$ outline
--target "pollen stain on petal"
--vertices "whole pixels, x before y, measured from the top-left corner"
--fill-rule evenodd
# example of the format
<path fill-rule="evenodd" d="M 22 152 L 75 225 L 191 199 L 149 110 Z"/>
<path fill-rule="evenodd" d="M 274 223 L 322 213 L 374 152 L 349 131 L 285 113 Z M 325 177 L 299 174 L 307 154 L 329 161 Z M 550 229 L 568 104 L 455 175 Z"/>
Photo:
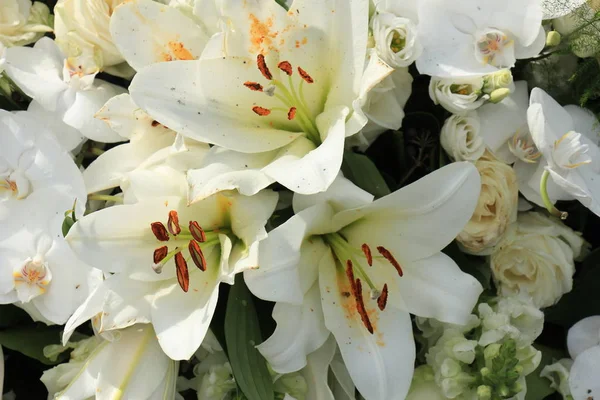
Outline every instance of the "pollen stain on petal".
<path fill-rule="evenodd" d="M 251 44 L 250 53 L 264 53 L 269 50 L 275 50 L 274 44 L 274 40 L 280 33 L 276 31 L 272 31 L 273 25 L 273 18 L 270 17 L 263 21 L 259 20 L 254 14 L 249 14 L 250 24 L 250 40 Z"/>
<path fill-rule="evenodd" d="M 180 42 L 172 41 L 168 43 L 169 48 L 177 60 L 194 60 L 195 58 L 189 50 L 185 48 L 184 44 Z"/>

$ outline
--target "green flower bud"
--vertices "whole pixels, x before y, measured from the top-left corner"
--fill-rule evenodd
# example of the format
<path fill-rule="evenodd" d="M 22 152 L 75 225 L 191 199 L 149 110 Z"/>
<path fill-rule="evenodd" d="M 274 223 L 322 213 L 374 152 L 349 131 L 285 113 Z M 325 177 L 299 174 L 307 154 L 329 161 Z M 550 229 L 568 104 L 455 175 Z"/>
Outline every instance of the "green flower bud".
<path fill-rule="evenodd" d="M 498 103 L 500 102 L 510 95 L 511 91 L 507 88 L 498 88 L 500 89 L 495 89 L 490 95 L 490 99 L 489 101 L 493 103 Z"/>
<path fill-rule="evenodd" d="M 499 386 L 497 391 L 498 395 L 504 398 L 508 397 L 511 393 L 510 389 L 505 385 L 503 384 Z"/>
<path fill-rule="evenodd" d="M 484 350 L 484 357 L 487 363 L 495 358 L 500 354 L 500 350 L 502 345 L 497 343 L 495 343 L 488 345 Z"/>
<path fill-rule="evenodd" d="M 546 46 L 550 47 L 554 47 L 559 45 L 561 42 L 561 36 L 559 32 L 555 31 L 551 31 L 547 33 L 546 42 Z"/>
<path fill-rule="evenodd" d="M 491 400 L 492 394 L 491 386 L 481 385 L 477 388 L 477 398 L 480 400 Z"/>
<path fill-rule="evenodd" d="M 482 89 L 485 94 L 491 94 L 494 90 L 502 88 L 508 88 L 513 82 L 513 78 L 510 70 L 504 69 L 488 75 L 484 76 L 484 84 Z"/>

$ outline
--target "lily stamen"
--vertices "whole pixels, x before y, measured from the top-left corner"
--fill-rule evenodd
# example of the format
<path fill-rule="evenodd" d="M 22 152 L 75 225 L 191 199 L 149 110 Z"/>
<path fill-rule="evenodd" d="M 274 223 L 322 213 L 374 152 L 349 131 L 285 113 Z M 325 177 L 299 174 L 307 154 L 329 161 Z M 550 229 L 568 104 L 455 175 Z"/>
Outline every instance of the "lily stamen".
<path fill-rule="evenodd" d="M 377 301 L 378 307 L 382 312 L 385 308 L 387 303 L 388 293 L 388 288 L 387 284 L 384 284 L 381 294 L 378 298 Z"/>
<path fill-rule="evenodd" d="M 166 228 L 161 222 L 155 222 L 151 223 L 151 229 L 153 233 L 157 240 L 162 241 L 169 241 L 170 238 Z"/>
<path fill-rule="evenodd" d="M 362 244 L 361 248 L 365 256 L 368 265 L 371 266 L 373 265 L 373 260 L 371 251 L 369 246 L 365 243 L 363 244 Z"/>
<path fill-rule="evenodd" d="M 287 61 L 282 61 L 278 64 L 278 68 L 284 72 L 289 76 L 291 76 L 293 72 L 292 64 Z"/>
<path fill-rule="evenodd" d="M 257 65 L 259 70 L 262 74 L 267 80 L 272 80 L 272 75 L 266 63 L 265 58 L 263 54 L 258 54 L 257 57 Z"/>
<path fill-rule="evenodd" d="M 262 92 L 263 91 L 263 87 L 260 83 L 248 81 L 244 83 L 244 87 L 245 86 L 251 90 L 256 91 Z"/>
<path fill-rule="evenodd" d="M 155 265 L 157 265 L 161 263 L 167 255 L 168 253 L 168 248 L 167 246 L 163 246 L 154 250 L 153 259 Z"/>
<path fill-rule="evenodd" d="M 297 109 L 296 107 L 291 107 L 288 112 L 288 120 L 293 120 L 295 118 Z"/>
<path fill-rule="evenodd" d="M 263 107 L 257 106 L 252 107 L 252 109 L 253 112 L 260 116 L 267 116 L 271 114 L 271 110 Z"/>
<path fill-rule="evenodd" d="M 374 333 L 374 329 L 372 325 L 365 307 L 362 292 L 362 284 L 360 279 L 356 279 L 356 283 L 355 283 L 357 295 L 356 298 L 356 308 L 366 329 L 372 334 Z"/>
<path fill-rule="evenodd" d="M 202 251 L 199 245 L 194 239 L 189 242 L 188 249 L 192 259 L 195 265 L 202 271 L 206 271 L 206 260 Z"/>
<path fill-rule="evenodd" d="M 177 279 L 180 286 L 183 291 L 187 292 L 189 288 L 189 273 L 188 269 L 187 264 L 183 255 L 179 251 L 175 256 L 175 260 Z"/>
<path fill-rule="evenodd" d="M 206 242 L 206 235 L 204 231 L 196 221 L 190 221 L 189 225 L 189 229 L 190 233 L 194 239 L 195 240 L 200 243 Z"/>
<path fill-rule="evenodd" d="M 173 235 L 177 235 L 181 232 L 181 228 L 179 224 L 178 212 L 173 210 L 169 212 L 168 223 L 167 222 L 168 231 Z"/>
<path fill-rule="evenodd" d="M 382 246 L 378 246 L 377 249 L 380 254 L 387 260 L 392 264 L 397 271 L 399 276 L 402 277 L 403 273 L 402 269 L 400 265 L 390 252 L 385 248 Z"/>
<path fill-rule="evenodd" d="M 298 67 L 298 72 L 302 79 L 308 83 L 310 84 L 314 83 L 314 79 L 304 70 L 300 67 Z"/>

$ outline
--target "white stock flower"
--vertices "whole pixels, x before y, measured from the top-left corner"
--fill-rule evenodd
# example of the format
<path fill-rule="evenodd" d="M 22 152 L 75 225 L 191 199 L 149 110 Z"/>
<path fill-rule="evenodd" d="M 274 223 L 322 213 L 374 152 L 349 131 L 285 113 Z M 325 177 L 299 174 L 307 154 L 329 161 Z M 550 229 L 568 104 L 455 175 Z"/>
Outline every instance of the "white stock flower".
<path fill-rule="evenodd" d="M 510 0 L 503 2 L 492 0 L 467 0 L 458 2 L 446 0 L 425 0 L 419 2 L 419 36 L 423 45 L 423 54 L 417 60 L 417 67 L 420 73 L 440 77 L 460 77 L 493 73 L 500 69 L 513 67 L 517 59 L 533 57 L 541 51 L 545 44 L 545 32 L 542 26 L 542 11 L 538 0 Z"/>
<path fill-rule="evenodd" d="M 432 77 L 429 86 L 429 95 L 435 104 L 439 104 L 451 113 L 463 115 L 482 106 L 489 96 L 482 93 L 484 82 L 483 76 L 473 76 L 475 77 L 457 78 L 450 78 Z"/>
<path fill-rule="evenodd" d="M 476 161 L 484 154 L 486 147 L 480 135 L 481 132 L 479 119 L 477 112 L 473 111 L 462 115 L 452 115 L 445 121 L 440 134 L 441 145 L 452 160 L 457 161 Z"/>
<path fill-rule="evenodd" d="M 404 397 L 408 391 L 414 366 L 415 350 L 409 313 L 459 324 L 468 322 L 471 310 L 483 288 L 474 278 L 461 272 L 452 260 L 439 251 L 450 243 L 471 216 L 477 200 L 480 182 L 476 169 L 469 163 L 456 163 L 447 166 L 406 187 L 373 202 L 372 197 L 340 176 L 327 192 L 311 196 L 295 196 L 294 203 L 295 216 L 269 233 L 268 238 L 260 244 L 259 269 L 245 271 L 245 279 L 251 291 L 260 298 L 277 302 L 272 315 L 278 324 L 274 334 L 258 347 L 275 370 L 282 373 L 299 370 L 306 365 L 306 356 L 320 346 L 332 332 L 353 382 L 365 398 L 379 400 Z M 428 293 L 425 302 L 422 295 Z"/>
<path fill-rule="evenodd" d="M 136 325 L 117 332 L 113 340 L 103 340 L 83 359 L 79 357 L 44 372 L 42 379 L 55 399 L 121 398 L 128 399 L 161 399 L 174 398 L 176 379 L 178 372 L 178 362 L 172 360 L 161 350 L 151 325 Z"/>
<path fill-rule="evenodd" d="M 597 373 L 600 368 L 600 316 L 592 316 L 583 319 L 570 328 L 567 337 L 567 344 L 570 355 L 574 361 L 570 370 L 569 381 L 569 386 L 573 399 L 582 399 L 595 398 L 600 395 L 600 382 L 598 379 Z"/>
<path fill-rule="evenodd" d="M 440 388 L 435 381 L 433 369 L 427 365 L 423 365 L 415 369 L 409 393 L 405 400 L 447 400 L 447 397 L 442 392 Z"/>
<path fill-rule="evenodd" d="M 543 158 L 538 165 L 530 165 L 520 178 L 529 188 L 522 192 L 528 200 L 547 207 L 540 196 L 540 180 L 549 174 L 552 185 L 548 187 L 548 201 L 553 203 L 557 200 L 577 200 L 595 214 L 600 215 L 600 186 L 596 182 L 600 177 L 600 149 L 598 145 L 598 122 L 594 114 L 589 111 L 576 106 L 561 106 L 545 92 L 537 87 L 531 91 L 530 105 L 527 111 L 528 126 L 534 142 Z"/>
<path fill-rule="evenodd" d="M 532 297 L 534 305 L 541 308 L 550 306 L 556 303 L 563 294 L 570 291 L 573 283 L 572 278 L 574 271 L 574 258 L 578 257 L 584 242 L 581 236 L 563 224 L 559 221 L 535 212 L 530 212 L 519 215 L 516 223 L 511 225 L 507 230 L 502 240 L 497 246 L 491 256 L 491 267 L 494 279 L 498 287 L 499 292 L 505 295 L 521 293 Z"/>
<path fill-rule="evenodd" d="M 495 246 L 502 238 L 509 225 L 517 219 L 518 193 L 518 187 L 516 175 L 511 167 L 487 155 L 474 162 L 481 176 L 481 189 L 478 203 L 472 217 L 456 238 L 466 253 L 485 255 L 490 254 Z"/>
<path fill-rule="evenodd" d="M 109 29 L 110 18 L 115 8 L 125 0 L 59 0 L 54 9 L 56 42 L 69 59 L 73 59 L 79 63 L 86 59 L 91 59 L 93 64 L 99 69 L 103 69 L 125 62 L 123 57 L 113 42 Z"/>
<path fill-rule="evenodd" d="M 15 47 L 7 49 L 5 71 L 14 82 L 29 96 L 41 105 L 44 109 L 55 113 L 68 125 L 80 131 L 82 135 L 94 140 L 105 142 L 112 142 L 123 141 L 122 137 L 117 134 L 101 121 L 94 118 L 94 114 L 102 107 L 107 100 L 116 95 L 122 93 L 125 89 L 94 78 L 98 70 L 88 71 L 70 63 L 59 49 L 55 42 L 48 38 L 41 38 L 33 48 L 23 47 Z"/>
<path fill-rule="evenodd" d="M 0 6 L 0 43 L 7 47 L 18 46 L 23 46 L 35 42 L 47 32 L 52 32 L 52 25 L 49 7 L 41 2 L 36 1 L 32 4 L 31 0 L 3 0 Z"/>
<path fill-rule="evenodd" d="M 272 0 L 260 0 L 253 2 L 224 1 L 220 8 L 228 20 L 227 31 L 213 35 L 199 60 L 155 63 L 140 70 L 132 82 L 130 89 L 133 101 L 158 121 L 190 138 L 214 144 L 233 151 L 256 154 L 281 149 L 300 138 L 310 140 L 315 148 L 300 154 L 292 154 L 278 158 L 261 170 L 267 178 L 279 182 L 294 192 L 308 194 L 323 191 L 333 182 L 341 166 L 345 137 L 356 133 L 367 123 L 367 117 L 359 110 L 366 91 L 394 71 L 390 66 L 372 65 L 372 71 L 365 71 L 368 28 L 367 0 L 330 0 L 318 2 L 296 0 L 288 12 Z M 374 73 L 368 83 L 363 80 L 363 74 Z"/>
<path fill-rule="evenodd" d="M 232 285 L 235 273 L 257 266 L 258 242 L 266 237 L 265 224 L 275 208 L 277 197 L 275 192 L 265 191 L 249 198 L 232 192 L 223 192 L 188 206 L 184 187 L 177 197 L 149 197 L 134 204 L 113 206 L 87 215 L 74 224 L 67 236 L 67 242 L 82 259 L 107 272 L 116 273 L 102 283 L 66 324 L 64 341 L 68 338 L 74 328 L 102 311 L 98 324 L 100 333 L 122 328 L 137 322 L 152 323 L 162 348 L 172 359 L 189 359 L 200 345 L 209 326 L 215 308 L 221 281 Z M 156 179 L 175 179 L 170 176 L 160 176 Z"/>

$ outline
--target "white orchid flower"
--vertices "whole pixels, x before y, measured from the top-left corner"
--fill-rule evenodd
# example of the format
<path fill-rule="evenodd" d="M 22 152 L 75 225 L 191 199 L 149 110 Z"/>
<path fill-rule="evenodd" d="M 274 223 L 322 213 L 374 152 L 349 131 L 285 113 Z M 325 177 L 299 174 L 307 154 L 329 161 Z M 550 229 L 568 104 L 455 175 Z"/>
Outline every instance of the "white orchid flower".
<path fill-rule="evenodd" d="M 596 182 L 600 177 L 600 150 L 598 146 L 598 121 L 591 112 L 576 106 L 561 106 L 542 89 L 534 88 L 531 93 L 530 105 L 527 111 L 528 126 L 534 143 L 543 157 L 538 165 L 529 165 L 529 178 L 528 183 L 530 188 L 541 196 L 528 196 L 528 191 L 522 191 L 529 200 L 546 207 L 558 216 L 562 214 L 552 206 L 556 200 L 569 200 L 576 199 L 596 214 L 600 216 L 600 185 Z M 549 176 L 554 186 L 547 185 Z"/>
<path fill-rule="evenodd" d="M 278 196 L 272 191 L 264 191 L 249 198 L 236 193 L 224 192 L 188 206 L 186 199 L 181 197 L 159 198 L 148 198 L 132 205 L 117 205 L 85 216 L 72 227 L 66 240 L 82 259 L 105 271 L 113 273 L 79 309 L 67 324 L 65 331 L 70 332 L 78 325 L 102 311 L 101 331 L 123 328 L 137 322 L 152 323 L 164 351 L 173 359 L 189 359 L 201 343 L 212 317 L 218 296 L 219 282 L 233 283 L 235 273 L 257 265 L 258 242 L 266 237 L 265 224 L 275 208 Z"/>
<path fill-rule="evenodd" d="M 260 244 L 259 268 L 245 272 L 246 283 L 252 292 L 261 298 L 277 302 L 272 315 L 278 324 L 276 332 L 258 348 L 276 371 L 283 373 L 301 369 L 306 365 L 306 355 L 320 347 L 333 332 L 352 380 L 363 396 L 369 400 L 402 399 L 408 391 L 414 366 L 415 350 L 409 313 L 455 323 L 465 323 L 483 288 L 472 276 L 463 273 L 451 259 L 439 251 L 454 239 L 471 217 L 479 196 L 480 182 L 478 171 L 470 163 L 455 163 L 438 170 L 417 182 L 374 202 L 369 194 L 359 189 L 343 178 L 338 178 L 327 192 L 312 196 L 296 196 L 294 202 L 295 216 L 269 233 L 269 237 Z"/>
<path fill-rule="evenodd" d="M 100 272 L 94 270 L 77 258 L 63 238 L 62 229 L 64 214 L 68 209 L 64 205 L 72 201 L 71 197 L 58 190 L 62 188 L 44 188 L 35 191 L 11 208 L 11 218 L 3 219 L 0 225 L 0 304 L 14 303 L 28 312 L 33 318 L 47 323 L 63 324 L 99 282 L 101 278 Z"/>
<path fill-rule="evenodd" d="M 54 394 L 54 399 L 61 400 L 94 398 L 98 400 L 121 399 L 171 399 L 175 398 L 176 391 L 175 387 L 179 363 L 171 359 L 161 350 L 152 327 L 148 325 L 136 325 L 117 332 L 114 338 L 100 342 L 90 353 L 85 362 L 75 361 L 77 370 L 71 371 L 72 377 L 64 387 Z M 62 364 L 52 369 L 45 371 L 42 380 L 48 382 L 48 386 L 57 389 L 55 383 L 50 380 L 60 377 Z M 66 376 L 60 378 L 66 381 Z"/>
<path fill-rule="evenodd" d="M 570 370 L 569 383 L 571 394 L 574 399 L 586 399 L 600 397 L 600 380 L 598 380 L 598 372 L 600 369 L 600 316 L 591 316 L 580 321 L 570 328 L 567 337 L 567 344 L 570 355 L 574 362 Z"/>
<path fill-rule="evenodd" d="M 191 138 L 243 153 L 261 153 L 283 148 L 298 139 L 309 140 L 314 148 L 308 149 L 303 153 L 279 158 L 262 170 L 268 177 L 299 193 L 314 193 L 325 190 L 335 178 L 341 165 L 345 137 L 356 133 L 368 121 L 360 109 L 363 92 L 367 87 L 362 81 L 365 64 L 368 29 L 368 0 L 331 0 L 316 2 L 305 0 L 297 0 L 287 12 L 275 2 L 264 0 L 242 2 L 222 1 L 221 10 L 228 22 L 227 31 L 213 36 L 199 61 L 175 61 L 150 65 L 138 72 L 130 87 L 133 100 L 156 120 Z M 370 86 L 374 86 L 394 70 L 390 67 L 374 67 Z"/>
<path fill-rule="evenodd" d="M 101 121 L 94 119 L 94 115 L 104 104 L 107 100 L 116 95 L 124 92 L 124 89 L 95 78 L 97 70 L 88 71 L 84 65 L 74 65 L 59 49 L 55 42 L 48 38 L 41 38 L 33 48 L 25 47 L 14 47 L 6 50 L 5 72 L 25 93 L 47 110 L 58 114 L 66 124 L 80 131 L 82 135 L 93 140 L 104 142 L 116 142 L 124 140 Z"/>
<path fill-rule="evenodd" d="M 2 223 L 16 215 L 11 209 L 38 191 L 48 188 L 52 188 L 64 194 L 61 198 L 62 202 L 55 211 L 61 214 L 70 209 L 76 204 L 76 215 L 81 216 L 85 208 L 86 196 L 81 173 L 71 157 L 59 144 L 54 133 L 47 129 L 29 112 L 22 112 L 12 113 L 0 110 L 0 160 L 0 219 Z"/>
<path fill-rule="evenodd" d="M 458 77 L 489 74 L 504 68 L 512 68 L 517 59 L 533 57 L 541 51 L 545 44 L 545 32 L 542 26 L 542 10 L 539 0 L 512 0 L 501 2 L 490 0 L 426 0 L 419 2 L 419 37 L 423 45 L 423 54 L 417 60 L 417 68 L 423 74 L 441 77 Z"/>

